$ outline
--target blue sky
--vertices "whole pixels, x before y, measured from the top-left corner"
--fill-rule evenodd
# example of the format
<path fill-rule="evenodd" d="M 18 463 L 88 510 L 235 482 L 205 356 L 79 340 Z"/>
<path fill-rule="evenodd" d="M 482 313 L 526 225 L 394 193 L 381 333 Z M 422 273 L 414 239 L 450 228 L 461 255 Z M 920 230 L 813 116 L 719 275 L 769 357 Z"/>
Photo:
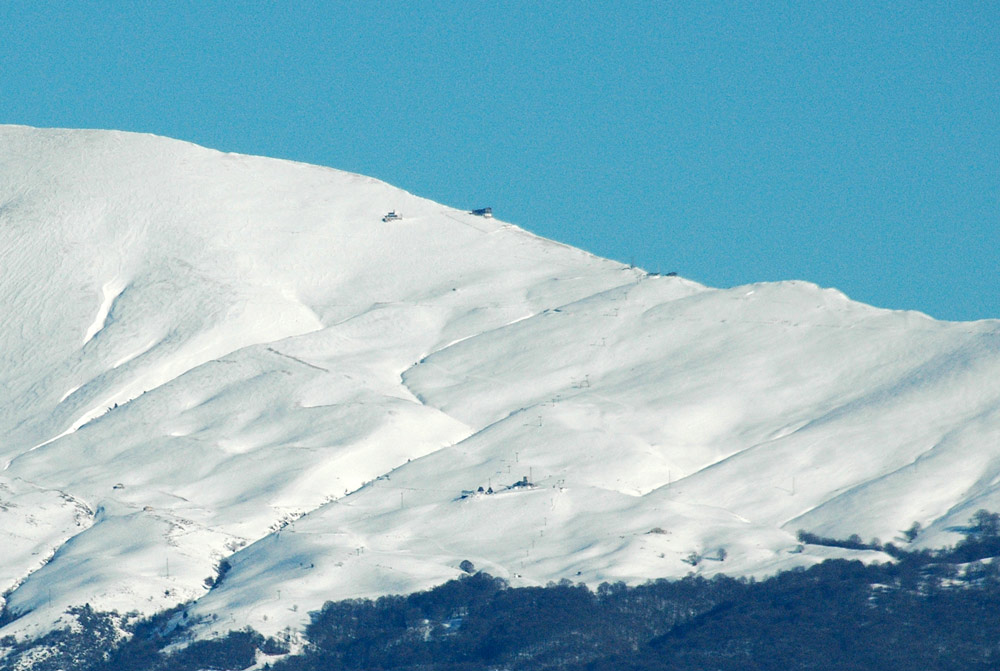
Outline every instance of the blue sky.
<path fill-rule="evenodd" d="M 945 3 L 611 2 L 391 2 L 136 2 L 0 0 L 0 123 L 135 130 L 176 137 L 219 149 L 296 159 L 371 175 L 456 208 L 492 205 L 497 216 L 545 236 L 654 271 L 677 273 L 713 286 L 798 278 L 841 289 L 852 298 L 883 307 L 920 310 L 943 319 L 1000 318 L 1000 5 L 992 2 Z"/>

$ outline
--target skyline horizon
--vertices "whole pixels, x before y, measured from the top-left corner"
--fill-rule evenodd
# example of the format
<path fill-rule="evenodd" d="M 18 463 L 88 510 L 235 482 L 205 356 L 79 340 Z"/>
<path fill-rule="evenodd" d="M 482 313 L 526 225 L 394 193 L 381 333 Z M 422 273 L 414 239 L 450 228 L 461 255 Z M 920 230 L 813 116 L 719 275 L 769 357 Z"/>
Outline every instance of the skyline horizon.
<path fill-rule="evenodd" d="M 566 0 L 555 0 L 542 10 L 526 0 L 471 8 L 454 0 L 435 0 L 416 9 L 399 4 L 309 3 L 289 9 L 266 3 L 226 6 L 125 7 L 103 0 L 82 7 L 42 0 L 0 5 L 0 122 L 42 127 L 97 128 L 153 133 L 225 151 L 301 161 L 370 176 L 434 201 L 462 208 L 492 206 L 499 217 L 545 237 L 654 272 L 675 272 L 712 287 L 796 279 L 836 288 L 860 302 L 888 309 L 916 310 L 948 322 L 1000 318 L 996 257 L 1000 244 L 1000 38 L 1000 9 L 990 7 L 905 7 L 893 2 L 795 7 L 775 3 L 752 8 L 721 2 L 675 8 L 644 0 L 594 2 L 584 9 Z"/>

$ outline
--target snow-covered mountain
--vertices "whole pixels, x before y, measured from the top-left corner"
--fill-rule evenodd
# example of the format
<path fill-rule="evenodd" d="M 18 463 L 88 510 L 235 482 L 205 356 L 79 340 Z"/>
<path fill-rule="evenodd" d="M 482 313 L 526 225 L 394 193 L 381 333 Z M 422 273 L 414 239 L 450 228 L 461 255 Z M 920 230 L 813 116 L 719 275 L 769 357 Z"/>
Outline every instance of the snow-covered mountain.
<path fill-rule="evenodd" d="M 151 612 L 188 600 L 206 635 L 249 625 L 265 633 L 301 626 L 325 600 L 419 590 L 457 576 L 462 560 L 516 583 L 630 581 L 698 573 L 764 574 L 850 552 L 797 543 L 796 531 L 892 540 L 916 520 L 926 528 L 916 543 L 944 546 L 977 508 L 1000 510 L 1000 322 L 946 323 L 919 314 L 875 309 L 802 281 L 762 284 L 720 290 L 604 260 L 500 222 L 430 202 L 370 178 L 303 164 L 224 153 L 150 135 L 5 127 L 0 127 L 0 576 L 7 612 L 19 616 L 0 635 L 43 632 L 70 605 Z M 209 589 L 222 558 L 232 567 Z M 404 218 L 382 221 L 391 209 Z"/>

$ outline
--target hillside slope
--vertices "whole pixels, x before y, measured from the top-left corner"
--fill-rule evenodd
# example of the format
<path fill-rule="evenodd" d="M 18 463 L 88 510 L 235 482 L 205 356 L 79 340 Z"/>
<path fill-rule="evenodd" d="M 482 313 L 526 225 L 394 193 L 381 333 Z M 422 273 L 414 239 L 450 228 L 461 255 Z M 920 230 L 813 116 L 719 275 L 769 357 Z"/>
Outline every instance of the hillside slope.
<path fill-rule="evenodd" d="M 0 567 L 8 614 L 19 615 L 0 634 L 43 631 L 71 604 L 149 612 L 187 600 L 210 632 L 250 625 L 265 632 L 300 626 L 324 600 L 424 588 L 454 576 L 462 559 L 514 582 L 641 580 L 697 572 L 766 573 L 847 552 L 797 544 L 796 530 L 891 539 L 916 520 L 928 528 L 917 542 L 939 546 L 978 508 L 1000 509 L 1000 322 L 944 323 L 919 314 L 875 309 L 803 282 L 785 282 L 716 290 L 676 277 L 657 277 L 410 194 L 369 178 L 314 166 L 217 152 L 164 138 L 115 132 L 42 130 L 0 126 L 0 461 L 0 541 L 8 550 Z M 214 589 L 205 584 L 223 557 L 232 568 Z M 381 221 L 389 209 L 403 213 L 402 221 Z"/>

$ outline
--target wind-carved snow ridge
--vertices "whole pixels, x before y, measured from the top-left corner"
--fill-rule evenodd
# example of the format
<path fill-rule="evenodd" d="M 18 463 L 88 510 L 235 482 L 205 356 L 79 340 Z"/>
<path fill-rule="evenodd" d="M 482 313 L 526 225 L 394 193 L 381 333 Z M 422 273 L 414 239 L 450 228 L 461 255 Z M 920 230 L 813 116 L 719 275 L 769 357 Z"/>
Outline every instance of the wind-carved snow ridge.
<path fill-rule="evenodd" d="M 60 403 L 64 401 L 83 386 L 82 382 L 81 384 L 77 384 L 72 387 L 65 392 L 63 394 L 59 399 Z"/>
<path fill-rule="evenodd" d="M 421 590 L 456 576 L 463 559 L 521 586 L 566 578 L 591 584 L 717 573 L 760 575 L 837 556 L 886 559 L 884 555 L 810 546 L 798 551 L 797 526 L 825 536 L 893 537 L 919 520 L 927 530 L 914 542 L 928 546 L 954 543 L 953 531 L 977 508 L 1000 508 L 1000 321 L 950 325 L 920 315 L 871 308 L 805 282 L 762 283 L 719 291 L 679 277 L 656 276 L 533 235 L 509 224 L 433 203 L 370 178 L 296 163 L 223 153 L 148 135 L 0 127 L 0 203 L 17 203 L 2 210 L 0 312 L 18 316 L 18 328 L 0 330 L 0 505 L 1 579 L 10 587 L 9 612 L 24 613 L 0 634 L 44 633 L 68 605 L 151 613 L 190 600 L 190 615 L 208 624 L 202 634 L 248 625 L 265 633 L 300 627 L 327 600 Z M 233 566 L 221 584 L 205 586 L 223 557 Z M 726 561 L 689 562 L 723 548 Z M 87 520 L 73 499 L 99 512 Z"/>
<path fill-rule="evenodd" d="M 127 282 L 121 277 L 115 277 L 104 284 L 102 288 L 102 301 L 94 320 L 88 328 L 84 337 L 84 345 L 98 334 L 101 330 L 105 328 L 107 318 L 115 302 L 127 286 Z"/>

